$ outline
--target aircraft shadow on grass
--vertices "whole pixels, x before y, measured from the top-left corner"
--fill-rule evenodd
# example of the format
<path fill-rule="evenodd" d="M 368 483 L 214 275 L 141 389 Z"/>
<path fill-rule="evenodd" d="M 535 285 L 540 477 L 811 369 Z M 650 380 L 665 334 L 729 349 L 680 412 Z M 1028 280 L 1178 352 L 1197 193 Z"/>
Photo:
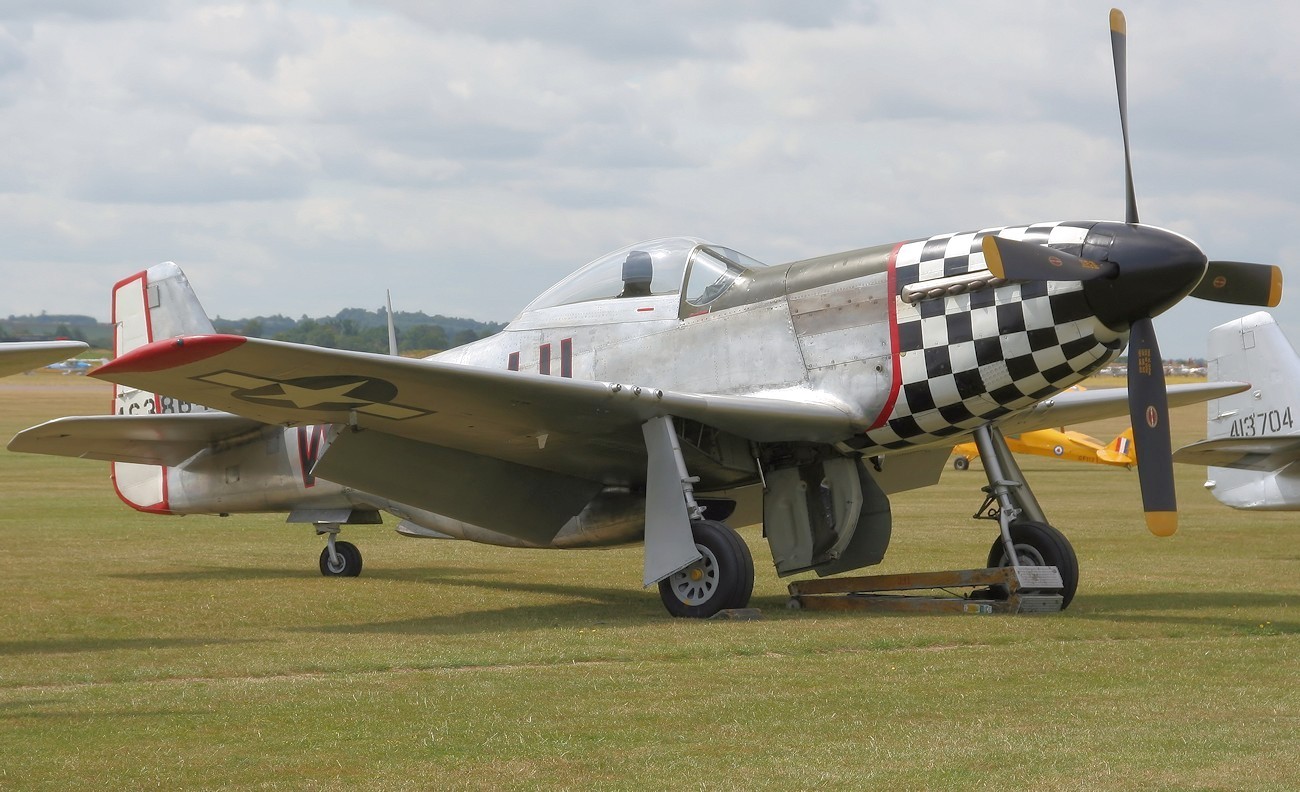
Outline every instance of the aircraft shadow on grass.
<path fill-rule="evenodd" d="M 365 623 L 308 626 L 300 629 L 313 632 L 353 634 L 459 634 L 531 630 L 540 627 L 589 627 L 594 624 L 629 626 L 663 622 L 655 597 L 621 588 L 602 588 L 579 584 L 569 585 L 468 577 L 461 579 L 439 579 L 439 585 L 561 597 L 558 601 L 504 607 L 470 612 L 464 610 L 422 617 Z M 610 606 L 619 606 L 618 617 L 611 620 Z"/>
<path fill-rule="evenodd" d="M 179 648 L 219 645 L 230 645 L 256 642 L 251 640 L 209 637 L 193 638 L 98 638 L 91 635 L 68 638 L 10 641 L 0 641 L 0 656 L 38 655 L 142 649 Z"/>
<path fill-rule="evenodd" d="M 145 582 L 177 582 L 196 581 L 301 579 L 317 580 L 322 577 L 313 571 L 301 569 L 259 568 L 207 565 L 188 569 L 153 572 L 137 572 L 113 574 L 108 577 Z M 446 566 L 440 567 L 423 566 L 411 568 L 367 568 L 367 579 L 373 579 L 418 582 L 477 573 L 510 573 L 511 569 L 496 567 L 470 566 Z"/>
<path fill-rule="evenodd" d="M 68 702 L 57 699 L 18 699 L 0 704 L 0 721 L 9 720 L 68 720 L 83 721 L 89 718 L 101 718 L 115 721 L 125 718 L 172 718 L 181 716 L 198 717 L 210 717 L 212 712 L 192 709 L 143 709 L 136 707 L 125 707 L 108 710 L 85 708 L 68 708 Z"/>
<path fill-rule="evenodd" d="M 420 567 L 410 568 L 374 568 L 367 571 L 367 579 L 434 584 L 474 589 L 564 597 L 563 601 L 479 611 L 470 620 L 460 613 L 366 624 L 314 625 L 301 628 L 307 631 L 338 633 L 428 633 L 451 634 L 533 629 L 541 625 L 589 626 L 594 623 L 610 623 L 610 605 L 623 608 L 617 621 L 621 625 L 662 620 L 654 598 L 625 588 L 596 588 L 589 585 L 528 582 L 518 579 L 519 570 L 509 567 Z M 179 582 L 300 579 L 322 580 L 309 570 L 206 566 L 187 570 L 117 574 L 112 577 L 145 582 Z M 784 598 L 773 598 L 770 608 L 784 608 Z"/>
<path fill-rule="evenodd" d="M 1300 610 L 1300 595 L 1251 592 L 1200 591 L 1147 594 L 1122 593 L 1094 595 L 1079 598 L 1080 607 L 1071 617 L 1112 622 L 1136 622 L 1225 628 L 1258 632 L 1262 624 L 1258 621 L 1260 610 L 1271 608 L 1293 612 Z M 1269 620 L 1266 628 L 1272 633 L 1300 633 L 1300 621 L 1281 621 Z M 1223 615 L 1224 609 L 1245 609 L 1246 613 Z"/>

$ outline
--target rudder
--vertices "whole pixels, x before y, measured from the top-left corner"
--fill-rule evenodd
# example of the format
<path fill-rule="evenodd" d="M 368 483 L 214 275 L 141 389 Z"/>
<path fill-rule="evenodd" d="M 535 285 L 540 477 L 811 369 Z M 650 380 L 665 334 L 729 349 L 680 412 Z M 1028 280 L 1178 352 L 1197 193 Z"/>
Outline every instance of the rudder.
<path fill-rule="evenodd" d="M 212 334 L 214 328 L 180 267 L 171 262 L 163 262 L 122 280 L 114 285 L 112 295 L 112 320 L 114 327 L 114 358 L 151 342 L 184 335 Z M 167 469 L 161 466 L 114 462 L 112 466 L 112 479 L 119 498 L 136 510 L 155 513 L 170 513 L 167 491 Z M 115 385 L 111 413 L 123 415 L 155 414 L 203 410 L 207 408 L 121 385 Z"/>

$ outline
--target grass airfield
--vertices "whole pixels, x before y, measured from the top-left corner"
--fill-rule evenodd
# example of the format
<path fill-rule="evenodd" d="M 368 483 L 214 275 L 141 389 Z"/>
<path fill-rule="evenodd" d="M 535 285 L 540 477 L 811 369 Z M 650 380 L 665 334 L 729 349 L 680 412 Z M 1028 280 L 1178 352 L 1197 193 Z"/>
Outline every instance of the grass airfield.
<path fill-rule="evenodd" d="M 398 537 L 389 525 L 344 529 L 366 556 L 362 578 L 325 579 L 316 567 L 323 540 L 275 515 L 176 518 L 135 514 L 116 500 L 103 463 L 0 452 L 0 568 L 6 602 L 0 614 L 0 789 L 200 788 L 287 789 L 703 788 L 708 789 L 1297 789 L 1300 779 L 1300 514 L 1246 514 L 1221 507 L 1202 487 L 1204 469 L 1178 465 L 1181 529 L 1173 539 L 1156 540 L 1143 527 L 1135 472 L 1027 457 L 1020 460 L 1052 522 L 1069 534 L 1080 560 L 1081 580 L 1075 603 L 1063 614 L 1024 616 L 830 615 L 791 611 L 757 528 L 743 530 L 759 568 L 753 602 L 764 618 L 754 622 L 694 622 L 668 618 L 654 590 L 640 590 L 641 549 L 566 552 L 524 551 Z M 997 527 L 970 519 L 986 481 L 977 462 L 966 473 L 947 468 L 940 485 L 894 497 L 894 541 L 881 573 L 981 566 Z M 106 411 L 110 390 L 84 377 L 37 374 L 0 379 L 0 435 L 49 418 Z M 1175 410 L 1175 446 L 1204 437 L 1204 407 Z M 1107 441 L 1127 423 L 1117 420 L 1074 427 Z"/>

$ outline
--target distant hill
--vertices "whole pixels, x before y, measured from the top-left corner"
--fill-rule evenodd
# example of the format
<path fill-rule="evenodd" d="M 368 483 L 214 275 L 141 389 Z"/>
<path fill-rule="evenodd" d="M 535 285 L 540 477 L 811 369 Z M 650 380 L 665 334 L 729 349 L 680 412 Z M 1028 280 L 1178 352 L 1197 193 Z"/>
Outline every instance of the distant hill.
<path fill-rule="evenodd" d="M 282 315 L 260 316 L 244 319 L 215 318 L 212 323 L 218 332 L 289 341 L 325 347 L 378 352 L 388 352 L 386 311 L 349 308 L 331 317 L 310 318 L 305 315 L 296 320 Z M 395 312 L 394 319 L 400 351 L 426 350 L 441 351 L 491 335 L 503 329 L 504 324 L 415 312 Z M 33 341 L 63 338 L 86 341 L 94 347 L 112 348 L 112 325 L 89 316 L 44 314 L 10 317 L 0 321 L 0 341 Z"/>
<path fill-rule="evenodd" d="M 92 347 L 111 347 L 112 333 L 110 324 L 98 322 L 93 316 L 50 314 L 43 312 L 39 315 L 12 316 L 0 321 L 0 341 L 37 341 L 57 339 L 70 339 L 88 342 Z"/>

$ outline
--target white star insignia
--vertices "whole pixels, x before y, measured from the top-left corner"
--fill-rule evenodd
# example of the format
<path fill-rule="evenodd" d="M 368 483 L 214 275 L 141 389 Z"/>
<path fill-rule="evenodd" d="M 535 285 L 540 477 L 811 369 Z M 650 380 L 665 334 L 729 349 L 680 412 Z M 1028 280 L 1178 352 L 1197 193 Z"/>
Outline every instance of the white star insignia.
<path fill-rule="evenodd" d="M 370 405 L 370 401 L 349 396 L 350 392 L 365 382 L 352 382 L 331 388 L 321 389 L 309 389 L 287 383 L 279 383 L 282 394 L 278 395 L 266 394 L 257 396 L 257 400 L 284 402 L 301 409 L 311 408 L 323 404 L 346 404 L 353 406 Z"/>

